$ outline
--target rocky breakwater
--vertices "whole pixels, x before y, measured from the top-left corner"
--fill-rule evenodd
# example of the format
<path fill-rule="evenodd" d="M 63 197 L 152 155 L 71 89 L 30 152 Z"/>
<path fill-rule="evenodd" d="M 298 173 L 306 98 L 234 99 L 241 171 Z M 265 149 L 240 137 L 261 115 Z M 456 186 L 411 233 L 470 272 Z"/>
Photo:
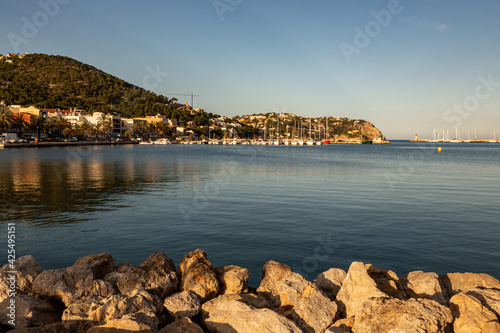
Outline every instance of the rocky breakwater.
<path fill-rule="evenodd" d="M 359 262 L 352 263 L 348 272 L 334 268 L 318 275 L 317 280 L 309 281 L 284 264 L 270 261 L 264 265 L 261 282 L 257 289 L 248 287 L 249 270 L 236 266 L 213 267 L 205 252 L 199 249 L 186 255 L 177 267 L 164 253 L 154 253 L 138 267 L 124 263 L 117 265 L 109 253 L 94 254 L 78 259 L 73 266 L 60 269 L 43 270 L 32 255 L 16 259 L 15 326 L 10 325 L 11 318 L 6 310 L 12 300 L 7 293 L 10 283 L 7 272 L 11 270 L 7 265 L 1 269 L 0 280 L 0 331 L 56 333 L 63 332 L 131 332 L 190 333 L 215 332 L 224 333 L 247 332 L 334 332 L 372 333 L 421 332 L 491 333 L 500 332 L 500 281 L 486 274 L 452 273 L 440 277 L 435 273 L 416 271 L 399 277 L 393 272 Z"/>

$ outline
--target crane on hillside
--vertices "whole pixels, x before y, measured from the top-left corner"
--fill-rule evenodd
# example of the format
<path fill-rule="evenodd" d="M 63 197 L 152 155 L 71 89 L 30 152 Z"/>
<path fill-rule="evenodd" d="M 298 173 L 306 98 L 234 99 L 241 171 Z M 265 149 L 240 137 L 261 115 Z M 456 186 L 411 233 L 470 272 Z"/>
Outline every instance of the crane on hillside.
<path fill-rule="evenodd" d="M 167 97 L 168 95 L 175 96 L 191 96 L 191 105 L 192 109 L 194 109 L 194 105 L 193 100 L 194 102 L 194 97 L 199 97 L 201 96 L 196 94 L 196 96 L 192 91 L 191 94 L 178 94 L 170 93 L 166 93 Z"/>

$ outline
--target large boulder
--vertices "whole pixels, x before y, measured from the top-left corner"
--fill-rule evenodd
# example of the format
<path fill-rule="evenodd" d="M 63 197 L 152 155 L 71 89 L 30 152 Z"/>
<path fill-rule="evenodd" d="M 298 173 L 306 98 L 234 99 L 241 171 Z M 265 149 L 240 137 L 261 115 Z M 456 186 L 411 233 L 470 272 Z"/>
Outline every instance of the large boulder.
<path fill-rule="evenodd" d="M 259 292 L 266 292 L 278 297 L 279 305 L 277 311 L 293 321 L 305 332 L 323 332 L 334 322 L 337 311 L 337 305 L 333 302 L 320 291 L 316 285 L 304 279 L 301 275 L 291 272 L 288 266 L 273 262 L 269 262 L 264 266 L 263 279 L 258 289 Z M 276 278 L 273 281 L 272 277 Z"/>
<path fill-rule="evenodd" d="M 203 329 L 198 325 L 192 321 L 188 318 L 182 318 L 182 319 L 175 321 L 175 322 L 168 325 L 159 331 L 157 332 L 160 333 L 204 333 Z"/>
<path fill-rule="evenodd" d="M 91 254 L 87 256 L 81 258 L 76 261 L 73 266 L 84 265 L 89 265 L 96 279 L 103 279 L 105 275 L 113 271 L 115 267 L 115 261 L 109 253 L 102 253 L 100 254 Z"/>
<path fill-rule="evenodd" d="M 15 298 L 15 328 L 39 327 L 61 321 L 62 309 L 55 306 L 47 301 L 27 295 L 17 295 Z M 0 323 L 0 324 L 9 325 L 8 321 L 11 321 L 11 317 L 8 316 L 8 312 L 3 310 L 8 308 L 11 305 L 9 297 L 0 303 Z"/>
<path fill-rule="evenodd" d="M 450 309 L 454 318 L 453 327 L 455 333 L 490 333 L 500 329 L 497 316 L 474 297 L 463 293 L 460 293 L 453 296 L 450 300 Z"/>
<path fill-rule="evenodd" d="M 146 327 L 150 330 L 157 330 L 159 324 L 159 320 L 156 316 L 157 310 L 154 297 L 143 290 L 132 296 L 118 295 L 112 296 L 99 302 L 94 302 L 91 300 L 82 300 L 72 303 L 64 312 L 62 318 L 64 323 L 68 330 L 73 331 L 85 331 L 91 327 L 95 326 L 99 326 L 103 329 L 110 329 L 116 325 L 120 326 L 124 323 L 135 322 L 141 325 L 133 325 L 143 329 Z"/>
<path fill-rule="evenodd" d="M 352 331 L 358 333 L 395 332 L 415 332 L 438 333 L 443 333 L 449 330 L 449 326 L 453 319 L 450 310 L 436 302 L 426 299 L 411 299 L 406 301 L 398 299 L 378 297 L 366 300 L 358 310 L 355 317 L 355 322 Z"/>
<path fill-rule="evenodd" d="M 500 290 L 496 289 L 472 289 L 465 294 L 472 296 L 479 301 L 486 307 L 491 311 L 496 314 L 500 321 Z"/>
<path fill-rule="evenodd" d="M 368 273 L 366 265 L 361 262 L 353 262 L 350 267 L 339 291 L 337 295 L 336 300 L 339 305 L 339 309 L 343 315 L 342 317 L 354 317 L 358 310 L 367 299 L 377 297 L 388 297 L 388 295 L 380 290 L 377 284 Z"/>
<path fill-rule="evenodd" d="M 274 287 L 276 282 L 280 281 L 285 278 L 292 274 L 292 269 L 288 265 L 271 260 L 266 263 L 263 268 L 262 280 L 257 290 L 259 292 L 267 292 L 271 293 L 276 294 Z"/>
<path fill-rule="evenodd" d="M 467 291 L 478 288 L 500 289 L 500 281 L 490 275 L 482 273 L 449 273 L 440 277 L 440 281 L 441 280 L 450 298 L 451 297 L 460 292 L 466 293 Z"/>
<path fill-rule="evenodd" d="M 11 281 L 15 281 L 16 294 L 33 295 L 32 290 L 32 284 L 35 279 L 43 270 L 33 255 L 26 255 L 16 259 L 13 264 L 5 264 L 0 270 L 0 302 L 7 298 L 8 296 L 11 285 Z M 13 271 L 17 273 L 8 273 Z"/>
<path fill-rule="evenodd" d="M 196 316 L 201 310 L 201 303 L 197 296 L 193 293 L 189 291 L 185 291 L 178 293 L 174 294 L 168 297 L 164 301 L 164 306 L 168 314 L 173 317 L 174 321 L 186 317 L 190 318 Z"/>
<path fill-rule="evenodd" d="M 302 331 L 294 322 L 269 309 L 265 308 L 259 309 L 245 303 L 224 296 L 236 296 L 234 295 L 223 295 L 209 301 L 202 305 L 202 320 L 210 332 L 219 333 L 246 333 L 265 332 L 288 333 L 298 333 Z"/>
<path fill-rule="evenodd" d="M 203 302 L 216 297 L 219 291 L 219 283 L 216 272 L 211 263 L 207 258 L 205 251 L 198 249 L 184 256 L 179 265 L 177 273 L 180 279 L 180 291 L 191 291 Z"/>
<path fill-rule="evenodd" d="M 158 296 L 163 299 L 171 295 L 177 290 L 178 280 L 173 260 L 167 257 L 164 252 L 151 254 L 148 259 L 141 264 L 138 268 L 130 265 L 121 266 L 118 272 L 124 274 L 117 277 L 118 281 L 117 286 L 121 293 L 125 295 L 131 295 L 135 294 L 137 290 L 144 289 L 150 293 Z M 112 281 L 109 275 L 106 279 Z"/>
<path fill-rule="evenodd" d="M 407 298 L 400 281 L 396 273 L 390 270 L 383 270 L 370 264 L 366 264 L 367 272 L 370 277 L 374 280 L 377 285 L 377 288 L 389 296 L 395 298 L 403 299 L 403 300 Z"/>
<path fill-rule="evenodd" d="M 333 301 L 336 297 L 338 293 L 347 274 L 344 270 L 336 268 L 332 268 L 322 273 L 318 274 L 317 278 L 315 282 L 316 286 L 321 290 Z"/>
<path fill-rule="evenodd" d="M 448 306 L 449 299 L 446 290 L 442 285 L 438 275 L 436 273 L 419 271 L 415 271 L 407 274 L 400 278 L 406 295 L 411 298 L 425 298 L 433 300 L 442 305 Z"/>
<path fill-rule="evenodd" d="M 115 291 L 111 284 L 103 280 L 96 280 L 90 266 L 85 264 L 73 266 L 63 269 L 45 270 L 37 276 L 33 283 L 33 293 L 43 298 L 52 298 L 62 301 L 67 307 L 78 299 L 89 298 L 105 298 L 115 294 Z"/>
<path fill-rule="evenodd" d="M 239 267 L 238 266 L 230 265 L 231 266 L 216 267 L 215 269 L 220 283 L 220 287 L 219 294 L 233 294 L 244 293 L 248 292 L 248 281 L 250 276 L 250 272 L 248 269 Z"/>

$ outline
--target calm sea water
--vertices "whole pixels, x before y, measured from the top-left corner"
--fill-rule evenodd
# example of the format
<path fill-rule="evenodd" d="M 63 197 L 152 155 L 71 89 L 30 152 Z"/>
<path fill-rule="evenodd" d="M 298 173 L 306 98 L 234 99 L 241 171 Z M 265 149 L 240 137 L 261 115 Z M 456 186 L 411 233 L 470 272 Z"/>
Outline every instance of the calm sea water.
<path fill-rule="evenodd" d="M 183 145 L 74 148 L 16 149 L 0 150 L 0 190 L 3 227 L 1 233 L 4 250 L 8 222 L 16 222 L 18 255 L 33 254 L 45 269 L 71 266 L 77 258 L 91 253 L 110 252 L 118 262 L 127 262 L 138 265 L 152 253 L 163 251 L 178 264 L 185 254 L 197 248 L 204 249 L 215 266 L 234 264 L 251 269 L 251 285 L 258 285 L 263 264 L 271 259 L 288 264 L 309 279 L 332 266 L 347 269 L 352 261 L 361 261 L 402 274 L 415 270 L 433 271 L 439 274 L 458 271 L 485 272 L 500 278 L 500 144 L 440 144 L 444 151 L 437 153 L 437 144 L 395 142 L 391 145 L 333 145 L 317 147 L 229 146 L 187 146 Z"/>

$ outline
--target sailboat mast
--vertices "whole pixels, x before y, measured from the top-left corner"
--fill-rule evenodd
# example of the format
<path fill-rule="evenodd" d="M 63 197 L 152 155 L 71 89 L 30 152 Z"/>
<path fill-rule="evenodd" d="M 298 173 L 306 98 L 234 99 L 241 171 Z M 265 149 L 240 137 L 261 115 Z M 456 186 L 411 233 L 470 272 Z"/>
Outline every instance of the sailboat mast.
<path fill-rule="evenodd" d="M 310 123 L 309 126 L 310 124 L 309 129 L 309 139 L 312 139 L 311 134 L 311 118 L 310 116 L 309 123 Z"/>
<path fill-rule="evenodd" d="M 278 107 L 277 120 L 277 141 L 279 145 L 279 133 L 280 135 L 279 130 L 279 109 Z"/>
<path fill-rule="evenodd" d="M 328 130 L 328 117 L 326 117 L 326 125 L 325 136 L 325 140 L 328 140 L 328 134 L 327 136 Z"/>

